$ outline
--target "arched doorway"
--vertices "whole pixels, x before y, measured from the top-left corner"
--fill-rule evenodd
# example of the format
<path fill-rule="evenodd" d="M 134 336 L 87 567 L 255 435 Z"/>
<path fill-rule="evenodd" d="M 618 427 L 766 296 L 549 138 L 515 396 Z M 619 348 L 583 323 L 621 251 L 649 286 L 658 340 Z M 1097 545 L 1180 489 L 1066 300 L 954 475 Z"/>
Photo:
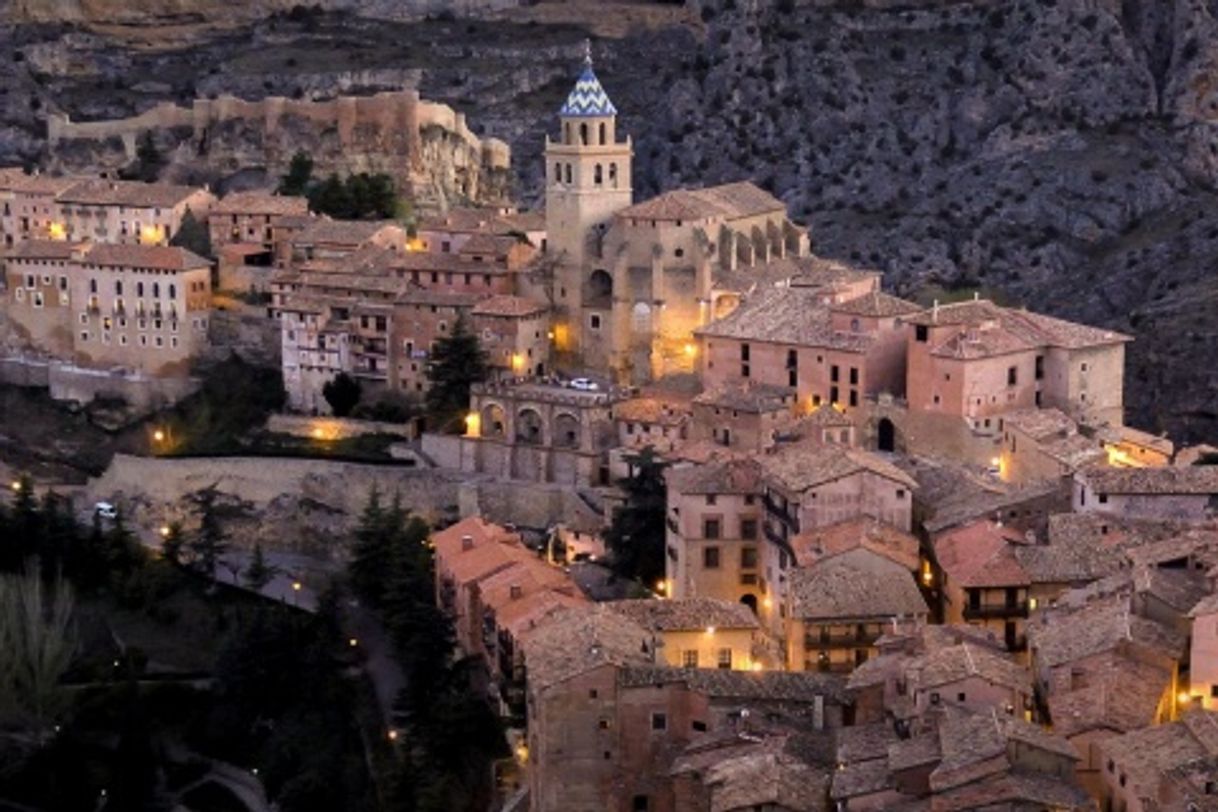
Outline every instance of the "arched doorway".
<path fill-rule="evenodd" d="M 588 306 L 607 309 L 612 303 L 613 291 L 613 278 L 608 272 L 602 269 L 597 269 L 592 272 L 588 280 L 588 294 L 586 303 Z"/>
<path fill-rule="evenodd" d="M 877 447 L 879 451 L 891 452 L 895 451 L 895 426 L 891 419 L 885 417 L 880 420 L 877 427 Z"/>
<path fill-rule="evenodd" d="M 749 607 L 755 615 L 758 613 L 758 601 L 756 596 L 752 594 L 745 594 L 740 600 L 741 603 Z"/>

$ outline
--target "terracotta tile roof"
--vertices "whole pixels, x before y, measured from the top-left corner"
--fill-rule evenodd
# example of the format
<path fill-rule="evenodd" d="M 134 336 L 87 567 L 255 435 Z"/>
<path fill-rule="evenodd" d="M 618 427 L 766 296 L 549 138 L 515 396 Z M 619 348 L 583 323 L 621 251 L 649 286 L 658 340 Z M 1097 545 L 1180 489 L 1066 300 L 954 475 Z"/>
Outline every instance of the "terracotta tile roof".
<path fill-rule="evenodd" d="M 701 631 L 708 628 L 725 629 L 758 629 L 759 625 L 756 615 L 744 604 L 712 598 L 697 597 L 671 600 L 645 599 L 623 600 L 608 602 L 605 606 L 621 613 L 643 627 L 657 632 L 676 631 Z"/>
<path fill-rule="evenodd" d="M 405 241 L 405 231 L 394 221 L 357 221 L 333 220 L 326 218 L 316 218 L 290 239 L 294 245 L 312 245 L 324 243 L 353 247 L 358 247 L 387 229 L 395 229 L 401 233 L 401 240 Z"/>
<path fill-rule="evenodd" d="M 54 176 L 37 173 L 32 175 L 8 175 L 8 182 L 12 191 L 27 194 L 56 196 L 82 182 L 82 176 Z"/>
<path fill-rule="evenodd" d="M 494 574 L 534 557 L 535 553 L 516 543 L 504 541 L 499 543 L 488 544 L 458 553 L 446 561 L 446 571 L 453 579 L 455 583 L 465 585 L 485 579 Z"/>
<path fill-rule="evenodd" d="M 1058 409 L 1054 408 L 1042 409 L 1031 408 L 1008 413 L 1004 417 L 1004 426 L 1020 432 L 1038 441 L 1069 435 L 1077 432 L 1077 425 L 1074 420 Z"/>
<path fill-rule="evenodd" d="M 993 339 L 997 346 L 1007 347 L 1006 352 L 1017 347 L 1055 346 L 1067 348 L 1077 348 L 1129 341 L 1131 337 L 1112 331 L 1070 322 L 1023 310 L 1001 307 L 988 300 L 974 300 L 943 305 L 926 309 L 905 319 L 907 323 L 930 326 L 951 326 L 981 328 L 979 332 L 996 331 L 1004 335 Z"/>
<path fill-rule="evenodd" d="M 496 610 L 495 621 L 499 628 L 505 630 L 514 638 L 519 639 L 524 635 L 546 623 L 555 615 L 565 609 L 586 605 L 589 601 L 577 589 L 574 594 L 550 589 L 527 595 Z"/>
<path fill-rule="evenodd" d="M 893 788 L 894 784 L 891 772 L 886 761 L 881 759 L 874 759 L 847 764 L 833 774 L 830 796 L 834 801 L 845 801 L 851 798 L 885 791 Z"/>
<path fill-rule="evenodd" d="M 912 571 L 919 568 L 919 543 L 916 537 L 893 526 L 869 517 L 859 517 L 826 526 L 803 531 L 790 539 L 790 545 L 799 565 L 809 564 L 820 558 L 857 548 L 864 548 L 885 556 Z"/>
<path fill-rule="evenodd" d="M 874 342 L 874 337 L 868 334 L 834 330 L 829 309 L 821 303 L 819 293 L 814 289 L 790 287 L 762 289 L 744 299 L 732 313 L 695 330 L 693 334 L 709 338 L 720 338 L 786 344 L 807 347 L 818 347 L 856 353 L 865 352 Z"/>
<path fill-rule="evenodd" d="M 1101 466 L 1090 467 L 1079 472 L 1076 476 L 1098 494 L 1134 494 L 1166 495 L 1170 494 L 1209 495 L 1218 494 L 1218 465 L 1194 466 L 1183 467 L 1170 466 L 1139 468 L 1120 468 Z"/>
<path fill-rule="evenodd" d="M 1007 759 L 1008 743 L 1012 741 L 1077 762 L 1079 758 L 1077 749 L 1065 739 L 1021 718 L 992 710 L 982 713 L 948 714 L 939 725 L 939 740 L 943 758 L 939 765 L 931 772 L 930 781 L 932 791 L 938 793 L 971 781 L 976 777 L 969 769 L 975 765 L 994 759 Z"/>
<path fill-rule="evenodd" d="M 174 246 L 162 246 L 103 244 L 98 243 L 91 246 L 84 254 L 82 263 L 107 267 L 126 267 L 152 269 L 170 271 L 184 271 L 211 267 L 210 261 L 194 254 L 186 249 Z"/>
<path fill-rule="evenodd" d="M 920 311 L 921 306 L 880 291 L 875 290 L 861 296 L 830 306 L 831 311 L 851 315 L 879 318 L 901 316 Z"/>
<path fill-rule="evenodd" d="M 27 176 L 23 168 L 19 167 L 0 167 L 0 191 L 7 191 L 15 188 L 25 181 Z"/>
<path fill-rule="evenodd" d="M 408 285 L 400 290 L 394 300 L 395 304 L 404 305 L 420 305 L 457 308 L 473 308 L 483 297 L 479 294 L 426 288 L 414 285 Z"/>
<path fill-rule="evenodd" d="M 1116 573 L 1121 566 L 1122 556 L 1116 549 L 1080 539 L 1073 543 L 1060 542 L 1056 543 L 1017 546 L 1013 548 L 1014 556 L 1033 584 L 1068 583 L 1076 584 L 1100 579 Z"/>
<path fill-rule="evenodd" d="M 791 617 L 813 621 L 869 619 L 905 616 L 926 615 L 927 606 L 909 570 L 886 557 L 862 547 L 824 558 L 806 567 L 798 567 L 790 573 Z"/>
<path fill-rule="evenodd" d="M 283 215 L 304 216 L 308 214 L 308 199 L 302 196 L 285 196 L 263 191 L 230 192 L 211 207 L 210 215 L 268 215 L 272 216 Z"/>
<path fill-rule="evenodd" d="M 600 604 L 562 610 L 552 615 L 551 620 L 524 635 L 524 656 L 529 691 L 539 693 L 599 666 L 610 664 L 621 667 L 632 665 L 646 666 L 652 663 L 652 633 L 615 611 Z"/>
<path fill-rule="evenodd" d="M 763 467 L 765 477 L 774 479 L 783 487 L 794 492 L 799 492 L 861 472 L 870 472 L 912 489 L 918 486 L 908 474 L 875 454 L 838 445 L 823 446 L 810 443 L 794 443 L 780 448 L 776 451 L 759 458 Z"/>
<path fill-rule="evenodd" d="M 750 182 L 738 182 L 700 189 L 680 189 L 671 191 L 621 210 L 615 215 L 620 219 L 661 220 L 694 220 L 712 218 L 722 218 L 726 220 L 787 210 L 784 203 Z"/>
<path fill-rule="evenodd" d="M 482 300 L 475 305 L 471 311 L 473 315 L 500 317 L 521 318 L 547 312 L 549 308 L 545 304 L 522 297 L 511 295 L 496 295 Z"/>
<path fill-rule="evenodd" d="M 1106 458 L 1106 453 L 1100 444 L 1094 439 L 1086 437 L 1080 434 L 1075 434 L 1042 443 L 1040 449 L 1044 454 L 1060 462 L 1071 470 L 1076 470 L 1087 465 L 1102 461 Z"/>
<path fill-rule="evenodd" d="M 789 256 L 773 258 L 766 262 L 740 269 L 736 275 L 743 279 L 758 279 L 772 285 L 778 283 L 780 287 L 815 288 L 817 293 L 823 293 L 870 281 L 877 289 L 883 273 L 874 269 L 862 268 L 833 259 L 814 255 Z"/>
<path fill-rule="evenodd" d="M 837 761 L 844 764 L 873 759 L 883 759 L 887 757 L 890 746 L 897 742 L 898 738 L 891 722 L 883 721 L 874 723 L 844 727 L 837 731 Z"/>
<path fill-rule="evenodd" d="M 8 249 L 4 256 L 9 259 L 39 261 L 53 260 L 58 261 L 68 261 L 85 244 L 60 240 L 46 240 L 30 239 L 20 242 Z"/>
<path fill-rule="evenodd" d="M 698 395 L 693 400 L 694 404 L 730 409 L 750 413 L 765 413 L 777 411 L 789 410 L 795 405 L 796 395 L 795 389 L 748 381 L 741 383 L 714 386 Z"/>
<path fill-rule="evenodd" d="M 761 467 L 754 458 L 720 459 L 700 464 L 676 465 L 665 470 L 665 478 L 669 488 L 676 494 L 755 494 L 761 491 Z"/>
<path fill-rule="evenodd" d="M 656 397 L 637 397 L 618 402 L 612 407 L 615 420 L 629 422 L 674 426 L 685 422 L 690 416 L 688 401 L 678 401 Z"/>
<path fill-rule="evenodd" d="M 1037 668 L 1050 668 L 1127 645 L 1133 645 L 1163 657 L 1178 659 L 1184 654 L 1185 641 L 1179 634 L 1159 622 L 1134 614 L 1130 609 L 1128 596 L 1117 595 L 1093 601 L 1074 612 L 1058 611 L 1041 612 L 1027 624 L 1027 635 Z"/>
<path fill-rule="evenodd" d="M 1048 690 L 1046 700 L 1055 733 L 1068 737 L 1095 730 L 1107 730 L 1123 733 L 1145 727 L 1154 723 L 1165 692 L 1172 688 L 1172 675 L 1169 670 L 1130 657 L 1114 656 L 1108 666 L 1092 677 L 1094 681 L 1078 689 L 1067 691 Z"/>
<path fill-rule="evenodd" d="M 802 425 L 826 428 L 839 428 L 852 427 L 853 423 L 847 415 L 827 403 L 823 403 L 800 421 Z"/>
<path fill-rule="evenodd" d="M 1032 581 L 1013 553 L 1014 545 L 1025 543 L 1024 535 L 1011 528 L 986 520 L 979 520 L 941 534 L 932 539 L 936 560 L 948 577 L 949 582 L 964 587 L 1009 587 L 1028 586 Z"/>
<path fill-rule="evenodd" d="M 495 228 L 503 217 L 496 208 L 455 207 L 442 214 L 420 218 L 418 225 L 418 231 L 475 232 L 480 232 Z"/>
<path fill-rule="evenodd" d="M 939 737 L 932 733 L 917 736 L 895 742 L 888 748 L 887 761 L 890 770 L 899 771 L 909 769 L 913 767 L 935 764 L 942 759 L 942 754 Z"/>
<path fill-rule="evenodd" d="M 1131 785 L 1129 794 L 1140 799 L 1152 798 L 1162 775 L 1184 763 L 1216 755 L 1211 733 L 1218 730 L 1218 714 L 1208 711 L 1191 711 L 1178 721 L 1148 727 L 1103 740 L 1097 744 L 1102 756 L 1113 760 L 1117 771 L 1124 774 Z"/>
<path fill-rule="evenodd" d="M 1136 519 L 1100 513 L 1066 513 L 1050 515 L 1048 523 L 1048 538 L 1051 545 L 1079 543 L 1083 542 L 1114 548 L 1136 547 L 1174 537 L 1180 533 L 1185 526 L 1170 522 Z"/>
<path fill-rule="evenodd" d="M 432 533 L 431 539 L 437 559 L 446 559 L 460 553 L 465 545 L 463 538 L 468 536 L 470 547 L 480 547 L 495 541 L 519 543 L 520 537 L 500 526 L 486 521 L 481 516 L 470 516 L 459 521 L 442 530 Z"/>
<path fill-rule="evenodd" d="M 1174 444 L 1168 437 L 1156 435 L 1125 425 L 1117 430 L 1120 440 L 1135 445 L 1151 449 L 1168 456 L 1173 455 L 1175 448 Z"/>
<path fill-rule="evenodd" d="M 694 739 L 675 761 L 670 775 L 689 775 L 700 779 L 709 800 L 709 812 L 737 812 L 744 809 L 765 808 L 799 809 L 814 812 L 825 810 L 830 780 L 830 761 L 823 745 L 826 737 L 805 735 L 786 730 L 771 730 L 740 724 L 737 729 L 706 733 Z"/>
<path fill-rule="evenodd" d="M 962 644 L 932 650 L 921 657 L 912 668 L 912 684 L 919 690 L 928 690 L 960 681 L 975 676 L 995 685 L 1022 692 L 1030 696 L 1032 692 L 1032 679 L 1029 671 L 1006 656 L 985 647 Z"/>
<path fill-rule="evenodd" d="M 849 701 L 844 687 L 845 681 L 841 675 L 815 672 L 757 671 L 710 668 L 678 668 L 630 663 L 624 666 L 618 674 L 618 685 L 625 687 L 637 687 L 680 683 L 710 699 L 742 701 L 776 701 L 813 703 L 818 695 L 828 703 L 841 704 Z"/>
<path fill-rule="evenodd" d="M 139 208 L 173 208 L 203 189 L 196 187 L 159 183 L 98 179 L 89 179 L 74 184 L 57 194 L 57 201 L 62 204 L 93 205 L 97 206 L 112 205 Z"/>
<path fill-rule="evenodd" d="M 518 244 L 519 240 L 515 236 L 490 234 L 485 232 L 478 232 L 467 238 L 458 251 L 458 256 L 488 255 L 500 258 L 505 257 L 509 250 Z"/>
<path fill-rule="evenodd" d="M 970 812 L 974 810 L 1041 809 L 1082 811 L 1090 812 L 1095 809 L 1094 802 L 1083 788 L 1070 780 L 1047 773 L 1013 770 L 1006 773 L 988 776 L 980 780 L 934 794 L 932 798 L 932 809 L 936 812 Z"/>

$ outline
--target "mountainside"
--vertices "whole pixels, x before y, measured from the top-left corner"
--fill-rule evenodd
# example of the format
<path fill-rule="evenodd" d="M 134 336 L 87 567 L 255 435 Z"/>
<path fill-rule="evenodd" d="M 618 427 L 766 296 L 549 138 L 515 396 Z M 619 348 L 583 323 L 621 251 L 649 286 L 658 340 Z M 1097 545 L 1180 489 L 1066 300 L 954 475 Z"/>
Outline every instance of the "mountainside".
<path fill-rule="evenodd" d="M 1132 333 L 1126 391 L 1131 422 L 1184 439 L 1218 439 L 1218 194 L 1218 0 L 980 0 L 976 2 L 832 3 L 822 0 L 707 0 L 691 4 L 688 24 L 635 28 L 594 43 L 598 74 L 622 114 L 619 130 L 635 137 L 637 198 L 671 187 L 753 178 L 789 203 L 795 217 L 809 224 L 816 251 L 883 269 L 889 284 L 905 295 L 959 295 L 977 288 L 1035 308 Z M 131 115 L 159 102 L 229 91 L 250 99 L 272 94 L 299 98 L 398 87 L 417 78 L 422 95 L 466 112 L 472 129 L 510 143 L 522 200 L 539 200 L 542 141 L 578 69 L 582 39 L 606 17 L 645 1 L 547 3 L 500 13 L 492 20 L 372 21 L 348 14 L 280 14 L 248 26 L 151 48 L 128 48 L 94 31 L 28 25 L 0 37 L 0 59 L 17 67 L 0 92 L 0 158 L 38 158 L 40 111 L 63 110 L 76 120 Z M 567 12 L 560 22 L 540 16 L 546 10 Z"/>
<path fill-rule="evenodd" d="M 671 185 L 755 176 L 809 223 L 817 251 L 875 265 L 902 292 L 913 293 L 926 284 L 991 289 L 1036 308 L 1134 333 L 1126 386 L 1132 420 L 1190 438 L 1218 437 L 1218 367 L 1209 361 L 1218 353 L 1218 214 L 1214 208 L 1218 161 L 1218 98 L 1215 94 L 1215 8 L 1198 0 L 1009 0 L 1001 3 L 935 4 L 920 10 L 833 10 L 780 1 L 726 2 L 703 4 L 709 31 L 683 76 L 669 87 L 659 132 L 641 147 L 651 171 Z"/>

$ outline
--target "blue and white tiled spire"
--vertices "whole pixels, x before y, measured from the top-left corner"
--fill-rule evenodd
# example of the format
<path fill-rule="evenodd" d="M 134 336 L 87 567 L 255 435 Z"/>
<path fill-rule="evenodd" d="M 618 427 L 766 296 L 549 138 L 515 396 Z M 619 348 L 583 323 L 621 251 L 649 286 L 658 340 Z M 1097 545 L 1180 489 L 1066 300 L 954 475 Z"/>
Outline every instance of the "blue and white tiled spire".
<path fill-rule="evenodd" d="M 562 117 L 589 117 L 614 116 L 618 113 L 593 71 L 590 41 L 585 41 L 585 67 L 559 113 Z"/>

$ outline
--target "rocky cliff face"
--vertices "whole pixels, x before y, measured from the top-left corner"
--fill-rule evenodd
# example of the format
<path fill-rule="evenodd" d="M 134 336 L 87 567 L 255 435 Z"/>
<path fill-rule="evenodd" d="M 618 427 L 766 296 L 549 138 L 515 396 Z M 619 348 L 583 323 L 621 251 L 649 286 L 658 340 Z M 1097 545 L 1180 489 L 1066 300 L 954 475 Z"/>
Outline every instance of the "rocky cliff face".
<path fill-rule="evenodd" d="M 879 267 L 901 293 L 944 296 L 979 288 L 1016 302 L 1133 333 L 1126 397 L 1134 423 L 1184 439 L 1218 438 L 1218 277 L 1218 3 L 1211 0 L 977 0 L 973 2 L 832 2 L 828 0 L 703 0 L 692 5 L 700 26 L 645 30 L 595 42 L 597 70 L 636 145 L 636 197 L 673 187 L 752 177 L 782 197 L 809 226 L 818 252 Z M 39 147 L 36 105 L 65 110 L 77 118 L 128 116 L 157 101 L 230 90 L 243 96 L 312 94 L 369 83 L 380 90 L 417 70 L 422 94 L 467 113 L 472 125 L 511 144 L 521 199 L 539 200 L 542 140 L 577 71 L 584 31 L 580 26 L 466 20 L 405 25 L 332 14 L 295 22 L 281 15 L 246 29 L 216 35 L 204 42 L 146 52 L 119 48 L 95 34 L 32 27 L 0 41 L 0 62 L 28 51 L 0 98 L 0 156 L 35 158 Z"/>
<path fill-rule="evenodd" d="M 300 5 L 390 19 L 414 19 L 425 15 L 446 12 L 461 14 L 481 13 L 516 6 L 520 0 L 365 0 L 324 0 L 302 4 L 296 0 L 255 0 L 251 2 L 234 3 L 229 0 L 8 0 L 0 6 L 0 20 L 18 24 L 31 23 L 77 23 L 107 25 L 141 25 L 222 20 L 227 24 L 244 20 L 254 20 Z"/>
<path fill-rule="evenodd" d="M 794 2 L 706 2 L 707 37 L 666 95 L 663 123 L 639 144 L 645 171 L 670 186 L 753 176 L 785 200 L 810 225 L 816 251 L 879 266 L 900 291 L 911 294 L 927 286 L 992 290 L 1036 308 L 1133 332 L 1126 400 L 1137 423 L 1192 438 L 1218 436 L 1218 366 L 1207 361 L 1218 353 L 1218 212 L 1214 208 L 1218 163 L 1214 9 L 1200 0 L 1011 0 L 1007 2 L 939 4 L 907 10 L 821 8 Z"/>

